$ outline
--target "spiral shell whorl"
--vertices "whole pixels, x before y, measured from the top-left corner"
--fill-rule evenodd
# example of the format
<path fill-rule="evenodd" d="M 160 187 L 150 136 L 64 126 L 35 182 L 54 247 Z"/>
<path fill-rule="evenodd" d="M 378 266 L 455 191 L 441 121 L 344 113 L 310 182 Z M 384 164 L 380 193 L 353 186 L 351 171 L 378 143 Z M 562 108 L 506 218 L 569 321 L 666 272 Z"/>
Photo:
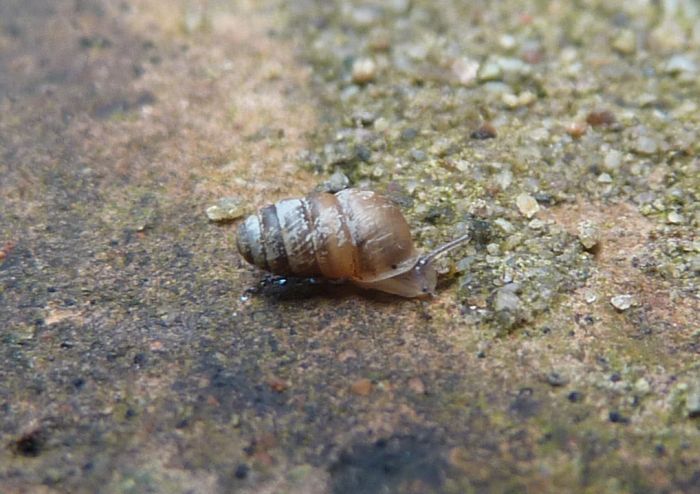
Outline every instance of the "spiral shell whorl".
<path fill-rule="evenodd" d="M 320 193 L 297 199 L 287 199 L 261 209 L 255 214 L 248 217 L 238 228 L 237 248 L 247 261 L 265 270 L 282 275 L 313 276 L 321 275 L 328 278 L 347 278 L 364 282 L 380 280 L 408 270 L 416 263 L 417 253 L 413 247 L 409 227 L 398 208 L 386 199 L 371 192 L 348 189 L 335 194 Z"/>

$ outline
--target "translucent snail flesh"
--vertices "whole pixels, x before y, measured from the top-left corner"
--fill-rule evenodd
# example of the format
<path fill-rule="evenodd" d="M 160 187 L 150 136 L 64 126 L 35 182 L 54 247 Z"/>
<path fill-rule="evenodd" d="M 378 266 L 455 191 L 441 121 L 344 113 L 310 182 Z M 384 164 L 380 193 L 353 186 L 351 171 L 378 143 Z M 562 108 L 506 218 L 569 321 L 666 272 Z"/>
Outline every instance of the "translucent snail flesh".
<path fill-rule="evenodd" d="M 414 248 L 409 226 L 398 207 L 387 198 L 373 192 L 354 189 L 347 189 L 336 193 L 315 193 L 302 198 L 286 199 L 262 208 L 239 225 L 237 233 L 237 248 L 246 261 L 274 274 L 307 277 L 320 276 L 331 279 L 346 279 L 363 288 L 378 290 L 406 297 L 417 297 L 435 293 L 437 275 L 432 263 L 437 256 L 467 240 L 466 235 L 438 248 L 427 255 L 422 255 Z"/>

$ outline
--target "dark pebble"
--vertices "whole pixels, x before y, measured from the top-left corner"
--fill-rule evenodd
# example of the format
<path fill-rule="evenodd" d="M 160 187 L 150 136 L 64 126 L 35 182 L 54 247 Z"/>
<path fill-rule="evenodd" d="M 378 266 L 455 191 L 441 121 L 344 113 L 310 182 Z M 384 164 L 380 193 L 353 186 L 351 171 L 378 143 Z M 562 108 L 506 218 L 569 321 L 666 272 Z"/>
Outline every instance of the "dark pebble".
<path fill-rule="evenodd" d="M 550 372 L 546 377 L 547 383 L 554 387 L 558 387 L 566 385 L 568 383 L 568 379 L 557 372 Z"/>
<path fill-rule="evenodd" d="M 401 133 L 401 139 L 405 141 L 407 141 L 412 140 L 417 136 L 418 132 L 416 129 L 412 128 L 406 128 L 408 129 L 404 129 Z"/>
<path fill-rule="evenodd" d="M 42 430 L 35 430 L 24 435 L 14 442 L 14 448 L 17 454 L 27 457 L 37 457 L 41 453 L 46 441 L 45 435 Z"/>
<path fill-rule="evenodd" d="M 147 363 L 147 356 L 145 353 L 141 352 L 135 355 L 133 359 L 133 362 L 135 365 L 142 366 Z"/>
<path fill-rule="evenodd" d="M 616 118 L 612 112 L 605 110 L 600 111 L 593 111 L 588 114 L 586 118 L 586 122 L 590 125 L 595 127 L 596 126 L 610 125 L 616 122 Z"/>
<path fill-rule="evenodd" d="M 477 129 L 473 131 L 469 136 L 473 139 L 482 140 L 495 138 L 497 135 L 495 128 L 489 123 L 484 123 Z"/>
<path fill-rule="evenodd" d="M 629 422 L 629 420 L 617 411 L 613 411 L 609 413 L 609 420 L 614 423 L 618 423 L 625 424 Z"/>
<path fill-rule="evenodd" d="M 356 148 L 356 155 L 359 160 L 364 162 L 368 162 L 370 160 L 371 156 L 371 150 L 367 147 L 363 145 L 358 145 Z"/>
<path fill-rule="evenodd" d="M 583 397 L 582 393 L 577 391 L 573 391 L 568 394 L 567 398 L 570 402 L 575 403 L 582 401 Z"/>
<path fill-rule="evenodd" d="M 248 476 L 249 470 L 249 468 L 247 464 L 240 464 L 236 467 L 234 475 L 238 479 L 244 479 Z"/>
<path fill-rule="evenodd" d="M 542 192 L 539 192 L 534 194 L 534 198 L 539 204 L 550 205 L 554 204 L 554 197 L 550 194 Z"/>

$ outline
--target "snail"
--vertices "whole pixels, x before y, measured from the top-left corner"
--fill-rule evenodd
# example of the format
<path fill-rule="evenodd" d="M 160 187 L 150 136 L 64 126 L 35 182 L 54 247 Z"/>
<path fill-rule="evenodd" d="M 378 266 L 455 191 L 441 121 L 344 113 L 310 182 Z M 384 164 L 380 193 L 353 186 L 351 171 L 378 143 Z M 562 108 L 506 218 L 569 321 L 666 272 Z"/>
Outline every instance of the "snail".
<path fill-rule="evenodd" d="M 247 262 L 274 274 L 307 277 L 321 276 L 330 279 L 345 279 L 362 288 L 377 290 L 410 298 L 435 294 L 437 275 L 433 262 L 438 256 L 468 240 L 469 236 L 464 235 L 424 255 L 414 248 L 408 224 L 398 207 L 387 198 L 377 193 L 350 188 L 333 194 L 324 192 L 314 193 L 302 198 L 286 199 L 264 207 L 248 217 L 237 227 L 237 249 Z"/>

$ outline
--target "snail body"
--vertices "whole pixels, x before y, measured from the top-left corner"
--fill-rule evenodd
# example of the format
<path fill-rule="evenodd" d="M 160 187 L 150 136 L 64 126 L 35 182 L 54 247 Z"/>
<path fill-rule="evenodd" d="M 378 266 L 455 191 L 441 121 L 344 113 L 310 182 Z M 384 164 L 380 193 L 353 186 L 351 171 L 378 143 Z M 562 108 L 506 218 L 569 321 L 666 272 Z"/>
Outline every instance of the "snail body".
<path fill-rule="evenodd" d="M 262 208 L 239 225 L 237 233 L 237 249 L 247 262 L 274 274 L 307 277 L 320 276 L 331 279 L 346 279 L 362 288 L 373 289 L 407 297 L 423 296 L 435 293 L 437 275 L 432 263 L 434 257 L 448 249 L 441 248 L 424 257 L 414 248 L 409 226 L 398 207 L 387 198 L 373 192 L 354 189 L 346 189 L 336 193 L 314 193 L 302 198 L 286 199 Z"/>

